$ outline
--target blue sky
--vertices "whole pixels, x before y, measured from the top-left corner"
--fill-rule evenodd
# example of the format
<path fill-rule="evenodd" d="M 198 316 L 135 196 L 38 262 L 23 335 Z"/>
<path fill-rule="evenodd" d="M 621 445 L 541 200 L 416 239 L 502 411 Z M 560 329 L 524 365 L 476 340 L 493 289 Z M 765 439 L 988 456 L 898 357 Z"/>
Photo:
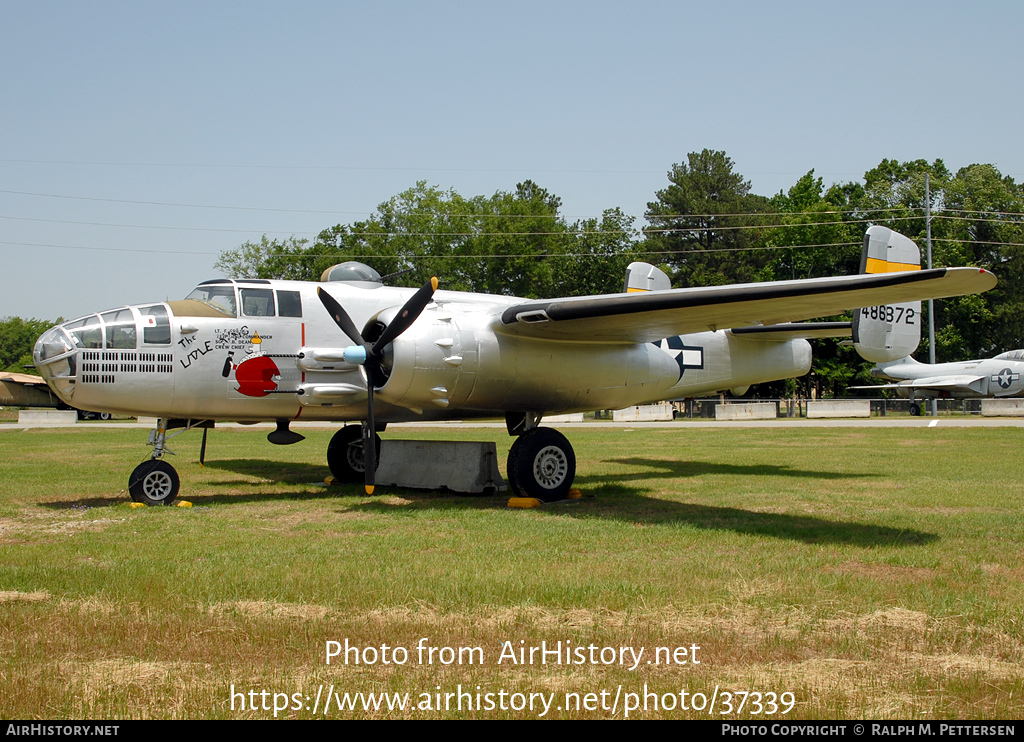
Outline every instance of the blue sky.
<path fill-rule="evenodd" d="M 759 194 L 772 195 L 812 168 L 827 182 L 857 180 L 882 159 L 943 158 L 951 169 L 987 161 L 1020 182 L 1024 177 L 1020 123 L 1024 116 L 1017 49 L 1024 30 L 1024 4 L 1017 2 L 577 2 L 164 2 L 0 2 L 0 255 L 4 256 L 0 316 L 70 317 L 123 304 L 184 297 L 198 281 L 213 277 L 217 253 L 262 235 L 311 237 L 327 226 L 365 217 L 381 202 L 421 180 L 471 196 L 509 189 L 528 177 L 560 196 L 568 217 L 596 216 L 614 206 L 641 218 L 672 164 L 705 147 L 725 151 Z"/>

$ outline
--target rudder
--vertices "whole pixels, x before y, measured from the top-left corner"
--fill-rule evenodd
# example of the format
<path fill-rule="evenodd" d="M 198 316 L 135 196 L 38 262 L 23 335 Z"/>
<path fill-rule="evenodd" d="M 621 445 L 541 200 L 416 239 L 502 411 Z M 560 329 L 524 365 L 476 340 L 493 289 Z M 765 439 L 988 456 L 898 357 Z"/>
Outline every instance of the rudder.
<path fill-rule="evenodd" d="M 916 301 L 854 309 L 852 328 L 852 341 L 859 355 L 866 360 L 876 363 L 884 363 L 906 357 L 913 353 L 919 345 L 921 329 L 921 301 Z M 886 227 L 876 225 L 868 228 L 864 238 L 864 245 L 861 261 L 861 273 L 873 274 L 916 270 L 920 270 L 920 250 L 912 240 Z"/>

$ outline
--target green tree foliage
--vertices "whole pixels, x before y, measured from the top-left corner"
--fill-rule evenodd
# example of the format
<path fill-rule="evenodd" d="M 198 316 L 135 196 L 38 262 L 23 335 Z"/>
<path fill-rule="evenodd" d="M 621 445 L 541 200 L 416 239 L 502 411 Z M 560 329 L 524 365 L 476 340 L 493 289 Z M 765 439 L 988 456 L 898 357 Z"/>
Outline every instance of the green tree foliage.
<path fill-rule="evenodd" d="M 264 234 L 259 243 L 245 242 L 237 248 L 222 252 L 213 266 L 229 277 L 243 278 L 273 278 L 299 280 L 309 280 L 308 263 L 303 257 L 307 240 L 290 237 L 282 240 L 276 239 L 269 239 Z"/>
<path fill-rule="evenodd" d="M 7 371 L 23 373 L 27 371 L 24 366 L 32 364 L 31 352 L 34 345 L 39 336 L 56 322 L 34 319 L 25 319 L 18 317 L 7 317 L 0 320 L 0 369 Z M 64 321 L 58 318 L 57 322 Z"/>
<path fill-rule="evenodd" d="M 833 185 L 825 192 L 821 178 L 815 178 L 812 170 L 799 179 L 787 193 L 781 192 L 771 199 L 768 207 L 774 227 L 766 227 L 763 233 L 763 245 L 772 249 L 764 275 L 767 280 L 782 280 L 853 274 L 858 272 L 864 228 L 859 218 L 858 203 L 863 198 L 863 189 L 857 184 Z"/>
<path fill-rule="evenodd" d="M 690 152 L 685 163 L 675 164 L 667 174 L 671 185 L 656 193 L 656 200 L 648 203 L 646 218 L 649 223 L 645 249 L 668 266 L 675 287 L 718 285 L 756 280 L 768 259 L 763 252 L 749 251 L 758 241 L 756 213 L 765 210 L 768 200 L 750 193 L 750 183 L 734 170 L 734 163 L 724 152 L 705 149 L 699 153 Z"/>
<path fill-rule="evenodd" d="M 530 180 L 517 185 L 514 191 L 465 198 L 453 190 L 442 190 L 423 181 L 380 204 L 370 218 L 345 225 L 339 224 L 322 231 L 311 245 L 295 239 L 249 242 L 222 254 L 216 265 L 232 277 L 288 278 L 315 280 L 331 265 L 349 260 L 365 262 L 384 275 L 394 274 L 391 285 L 416 285 L 437 274 L 445 289 L 533 297 L 561 296 L 621 291 L 626 265 L 637 258 L 637 242 L 631 219 L 616 209 L 607 210 L 601 218 L 569 223 L 559 214 L 561 199 Z"/>
<path fill-rule="evenodd" d="M 939 215 L 935 256 L 937 265 L 977 265 L 993 272 L 1000 281 L 996 288 L 984 294 L 942 301 L 937 308 L 937 353 L 950 360 L 981 356 L 1024 347 L 1024 205 L 1024 190 L 1009 177 L 1003 177 L 993 165 L 976 164 L 961 169 L 948 182 L 943 193 L 943 207 Z"/>

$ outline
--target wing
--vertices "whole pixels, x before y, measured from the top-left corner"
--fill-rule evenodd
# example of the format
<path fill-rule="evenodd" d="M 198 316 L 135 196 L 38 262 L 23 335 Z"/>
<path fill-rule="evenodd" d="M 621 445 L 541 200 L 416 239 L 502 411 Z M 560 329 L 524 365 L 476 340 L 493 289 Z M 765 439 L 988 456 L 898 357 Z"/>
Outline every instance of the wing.
<path fill-rule="evenodd" d="M 853 308 L 978 293 L 991 289 L 996 283 L 995 275 L 976 267 L 941 269 L 735 285 L 623 294 L 530 301 L 508 307 L 492 323 L 493 330 L 500 333 L 550 339 L 610 342 L 649 342 L 672 336 L 711 330 L 782 323 L 834 315 Z"/>
<path fill-rule="evenodd" d="M 924 378 L 882 385 L 856 386 L 846 387 L 850 389 L 862 389 L 866 390 L 881 389 L 930 390 L 938 391 L 983 393 L 982 386 L 985 376 L 959 375 L 953 376 L 940 376 Z"/>

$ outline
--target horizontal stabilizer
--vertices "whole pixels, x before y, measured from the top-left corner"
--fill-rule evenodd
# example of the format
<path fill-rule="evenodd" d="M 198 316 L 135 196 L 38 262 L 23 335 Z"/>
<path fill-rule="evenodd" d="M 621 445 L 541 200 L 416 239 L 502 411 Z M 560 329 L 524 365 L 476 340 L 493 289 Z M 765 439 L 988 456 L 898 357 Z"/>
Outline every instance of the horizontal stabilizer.
<path fill-rule="evenodd" d="M 786 323 L 773 325 L 736 328 L 729 331 L 733 334 L 751 339 L 761 339 L 767 341 L 782 341 L 794 339 L 813 339 L 839 337 L 851 338 L 852 330 L 852 322 L 805 322 L 803 323 Z"/>

